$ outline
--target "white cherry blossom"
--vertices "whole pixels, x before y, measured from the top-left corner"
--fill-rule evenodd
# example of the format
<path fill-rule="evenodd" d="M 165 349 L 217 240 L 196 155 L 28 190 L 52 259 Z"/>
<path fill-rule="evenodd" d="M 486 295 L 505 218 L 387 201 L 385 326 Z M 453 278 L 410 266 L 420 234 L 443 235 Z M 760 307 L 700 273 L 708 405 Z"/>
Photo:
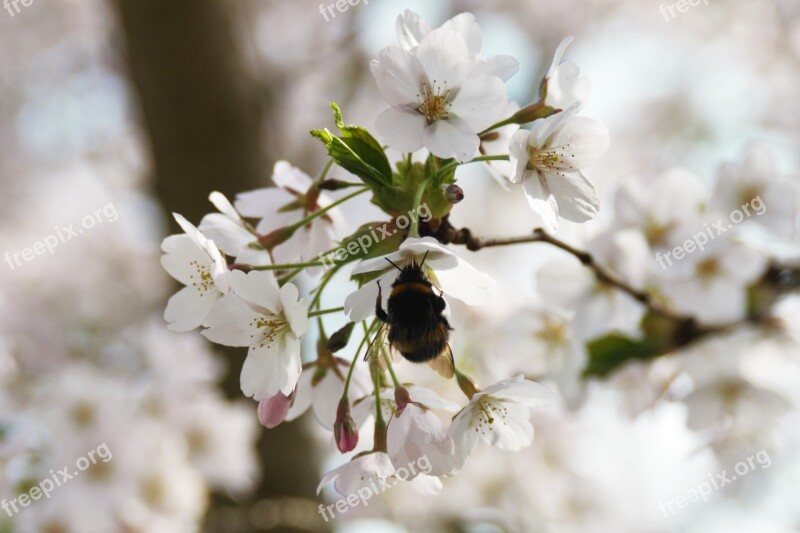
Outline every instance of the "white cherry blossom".
<path fill-rule="evenodd" d="M 614 203 L 617 226 L 625 228 L 633 227 L 641 231 L 653 252 L 666 250 L 682 242 L 679 238 L 683 227 L 692 227 L 701 228 L 700 216 L 707 201 L 707 194 L 698 177 L 685 169 L 675 168 L 653 177 L 638 177 L 628 180 L 617 190 Z"/>
<path fill-rule="evenodd" d="M 219 192 L 215 191 L 209 195 L 209 199 L 220 213 L 212 213 L 204 216 L 199 226 L 201 232 L 216 243 L 222 252 L 235 258 L 236 263 L 255 265 L 270 265 L 270 258 L 268 252 L 258 243 L 258 239 L 254 229 L 245 222 L 227 198 Z"/>
<path fill-rule="evenodd" d="M 347 496 L 356 492 L 362 488 L 368 488 L 372 491 L 379 493 L 395 485 L 401 480 L 410 481 L 410 485 L 419 493 L 427 495 L 437 494 L 441 491 L 442 483 L 438 478 L 421 473 L 425 470 L 425 465 L 416 464 L 412 467 L 418 474 L 412 478 L 405 474 L 411 472 L 412 465 L 403 466 L 403 474 L 399 475 L 392 462 L 387 453 L 380 451 L 371 451 L 357 456 L 350 461 L 326 473 L 322 478 L 317 488 L 318 495 L 323 488 L 333 482 L 335 490 L 342 496 Z"/>
<path fill-rule="evenodd" d="M 497 55 L 485 57 L 480 55 L 483 43 L 483 35 L 473 13 L 464 12 L 457 15 L 442 24 L 440 28 L 457 33 L 464 39 L 470 59 L 471 71 L 495 76 L 506 82 L 511 77 L 519 70 L 519 63 L 514 57 L 507 55 Z M 419 15 L 409 10 L 405 10 L 396 20 L 396 31 L 399 45 L 404 49 L 413 52 L 431 31 L 428 26 Z"/>
<path fill-rule="evenodd" d="M 194 226 L 179 214 L 174 214 L 175 219 L 184 230 L 184 234 L 167 236 L 163 241 L 161 247 L 165 253 L 161 258 L 162 267 L 174 278 L 186 286 L 169 299 L 163 317 L 169 324 L 169 329 L 176 331 L 189 331 L 199 326 L 214 304 L 228 288 L 224 277 L 228 271 L 225 260 L 214 242 L 208 239 Z"/>
<path fill-rule="evenodd" d="M 545 104 L 556 109 L 566 109 L 576 104 L 581 105 L 587 101 L 591 92 L 591 84 L 588 78 L 580 76 L 580 69 L 572 60 L 562 60 L 568 46 L 573 41 L 573 37 L 569 36 L 560 43 L 556 51 L 552 62 L 546 75 L 547 85 L 547 92 L 545 100 Z"/>
<path fill-rule="evenodd" d="M 397 468 L 416 463 L 426 457 L 431 466 L 430 474 L 436 476 L 451 474 L 455 466 L 455 449 L 453 441 L 443 421 L 426 406 L 415 401 L 411 401 L 405 405 L 400 405 L 388 425 L 387 434 L 387 451 L 393 465 Z M 417 475 L 410 472 L 411 479 Z"/>
<path fill-rule="evenodd" d="M 748 149 L 740 163 L 724 163 L 719 169 L 712 199 L 712 205 L 722 213 L 727 214 L 747 209 L 747 221 L 759 224 L 774 232 L 780 237 L 787 239 L 797 239 L 800 220 L 800 186 L 795 179 L 791 179 L 781 174 L 769 149 L 763 145 L 757 144 Z"/>
<path fill-rule="evenodd" d="M 411 51 L 397 46 L 385 47 L 370 65 L 380 92 L 390 106 L 377 117 L 376 128 L 390 146 L 404 152 L 413 152 L 425 148 L 438 157 L 468 161 L 477 154 L 479 146 L 478 133 L 504 118 L 508 103 L 504 81 L 495 75 L 488 74 L 473 65 L 474 57 L 463 35 L 453 29 L 442 27 L 427 33 Z"/>
<path fill-rule="evenodd" d="M 391 478 L 395 473 L 395 469 L 388 455 L 384 452 L 372 452 L 361 455 L 342 465 L 326 473 L 322 478 L 317 488 L 318 495 L 324 487 L 333 481 L 334 487 L 338 493 L 345 496 L 356 492 L 359 488 L 369 486 L 371 482 L 380 483 Z"/>
<path fill-rule="evenodd" d="M 512 137 L 509 149 L 511 161 L 515 168 L 512 183 L 521 183 L 531 208 L 542 218 L 545 228 L 552 232 L 558 227 L 558 217 L 574 222 L 585 222 L 595 217 L 599 209 L 599 199 L 595 187 L 583 173 L 583 169 L 601 157 L 608 148 L 610 141 L 608 130 L 598 120 L 575 116 L 578 110 L 577 105 L 569 109 L 536 122 L 532 130 L 519 130 Z"/>
<path fill-rule="evenodd" d="M 532 408 L 549 405 L 555 403 L 555 395 L 548 389 L 535 382 L 524 379 L 521 374 L 513 378 L 506 379 L 475 393 L 468 403 L 454 418 L 450 431 L 455 444 L 459 470 L 477 445 L 479 438 L 488 444 L 509 451 L 518 451 L 532 443 L 534 436 L 534 429 L 530 422 L 530 412 Z"/>
<path fill-rule="evenodd" d="M 701 323 L 714 324 L 724 324 L 734 322 L 745 317 L 747 301 L 746 287 L 757 280 L 762 274 L 767 265 L 767 259 L 762 253 L 734 239 L 721 236 L 705 245 L 705 249 L 693 251 L 663 271 L 657 281 L 658 285 L 677 310 L 695 316 Z"/>
<path fill-rule="evenodd" d="M 232 292 L 219 299 L 205 319 L 203 335 L 212 341 L 226 346 L 248 346 L 249 350 L 241 372 L 241 387 L 244 394 L 257 400 L 273 397 L 279 392 L 287 396 L 294 390 L 301 372 L 300 337 L 306 333 L 308 326 L 308 302 L 298 298 L 298 289 L 291 282 L 279 287 L 273 275 L 267 271 L 253 271 L 247 272 L 233 271 L 229 277 Z"/>
<path fill-rule="evenodd" d="M 267 235 L 276 230 L 294 224 L 312 212 L 328 206 L 334 201 L 323 190 L 312 205 L 306 205 L 305 196 L 314 181 L 302 171 L 285 161 L 278 161 L 275 165 L 272 178 L 275 187 L 263 188 L 238 194 L 235 202 L 236 210 L 244 217 L 260 219 L 255 229 L 259 235 Z M 297 230 L 292 237 L 272 250 L 272 258 L 279 264 L 311 260 L 332 247 L 338 237 L 343 235 L 344 220 L 338 208 L 333 208 Z"/>

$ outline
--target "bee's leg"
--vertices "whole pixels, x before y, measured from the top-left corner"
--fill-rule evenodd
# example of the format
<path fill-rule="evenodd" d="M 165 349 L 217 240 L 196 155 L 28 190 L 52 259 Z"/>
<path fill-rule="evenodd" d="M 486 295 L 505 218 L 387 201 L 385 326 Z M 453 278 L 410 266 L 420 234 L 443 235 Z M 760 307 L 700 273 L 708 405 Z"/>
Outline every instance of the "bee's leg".
<path fill-rule="evenodd" d="M 379 292 L 376 301 L 376 306 L 375 311 L 377 318 L 384 322 L 388 322 L 389 317 L 387 313 L 383 310 L 382 305 L 382 291 L 379 280 L 378 285 Z"/>
<path fill-rule="evenodd" d="M 435 296 L 434 299 L 434 308 L 435 312 L 440 313 L 445 310 L 446 304 L 446 303 L 444 299 L 440 296 Z"/>

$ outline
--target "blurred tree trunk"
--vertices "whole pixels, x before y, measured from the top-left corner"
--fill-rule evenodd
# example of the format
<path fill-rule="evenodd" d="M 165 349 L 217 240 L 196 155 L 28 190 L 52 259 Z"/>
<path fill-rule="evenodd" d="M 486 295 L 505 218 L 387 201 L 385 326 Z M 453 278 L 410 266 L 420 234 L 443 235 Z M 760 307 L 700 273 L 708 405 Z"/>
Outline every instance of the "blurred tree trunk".
<path fill-rule="evenodd" d="M 261 122 L 264 112 L 257 82 L 242 62 L 238 49 L 232 14 L 223 0 L 113 0 L 125 40 L 122 54 L 127 64 L 130 79 L 138 94 L 142 125 L 149 139 L 155 174 L 155 190 L 166 212 L 178 211 L 197 224 L 202 215 L 213 210 L 207 199 L 210 191 L 219 190 L 228 196 L 267 183 L 270 168 L 263 148 Z M 208 531 L 252 531 L 278 524 L 273 530 L 323 529 L 314 503 L 294 498 L 313 498 L 318 476 L 310 439 L 301 424 L 293 423 L 271 430 L 260 440 L 260 453 L 264 470 L 264 481 L 250 500 L 239 505 L 222 496 L 215 496 L 206 526 Z M 238 375 L 246 350 L 238 349 L 228 352 L 230 370 L 224 384 L 226 394 L 233 398 L 241 398 Z M 311 510 L 317 520 L 310 520 L 306 511 L 298 520 L 297 509 Z M 294 529 L 279 525 L 288 523 L 308 524 L 305 528 Z M 279 498 L 264 503 L 264 498 Z"/>

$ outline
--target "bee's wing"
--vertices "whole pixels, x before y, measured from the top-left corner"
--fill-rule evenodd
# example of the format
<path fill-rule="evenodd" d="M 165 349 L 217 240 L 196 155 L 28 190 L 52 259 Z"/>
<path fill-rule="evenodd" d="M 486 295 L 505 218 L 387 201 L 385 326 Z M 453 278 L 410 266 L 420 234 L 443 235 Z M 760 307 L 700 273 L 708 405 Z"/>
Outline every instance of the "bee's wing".
<path fill-rule="evenodd" d="M 444 378 L 449 379 L 454 376 L 455 372 L 454 360 L 451 347 L 450 347 L 449 342 L 442 351 L 435 357 L 427 362 L 431 367 Z"/>
<path fill-rule="evenodd" d="M 370 365 L 376 364 L 382 373 L 387 370 L 386 359 L 388 357 L 392 363 L 397 360 L 399 356 L 399 352 L 392 346 L 388 339 L 388 335 L 390 326 L 384 323 L 378 331 L 368 347 L 364 359 L 370 363 Z"/>

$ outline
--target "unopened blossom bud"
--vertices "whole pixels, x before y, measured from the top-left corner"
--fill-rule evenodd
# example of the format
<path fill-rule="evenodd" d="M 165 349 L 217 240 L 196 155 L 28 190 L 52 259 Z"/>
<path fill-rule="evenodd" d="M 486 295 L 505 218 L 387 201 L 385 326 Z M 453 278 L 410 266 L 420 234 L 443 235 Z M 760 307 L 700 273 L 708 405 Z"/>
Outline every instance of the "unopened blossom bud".
<path fill-rule="evenodd" d="M 470 378 L 459 371 L 456 371 L 457 382 L 459 386 L 462 391 L 467 397 L 471 399 L 479 390 L 475 384 Z"/>
<path fill-rule="evenodd" d="M 399 387 L 395 389 L 395 400 L 398 410 L 405 408 L 409 403 L 413 403 L 409 391 L 404 387 Z"/>
<path fill-rule="evenodd" d="M 337 446 L 341 453 L 346 453 L 353 450 L 356 446 L 358 442 L 358 431 L 355 423 L 351 415 L 349 402 L 346 396 L 343 396 L 337 408 L 337 416 L 334 425 L 334 434 Z"/>
<path fill-rule="evenodd" d="M 258 241 L 266 250 L 271 251 L 279 245 L 289 240 L 294 234 L 298 228 L 295 226 L 289 226 L 287 227 L 279 228 L 265 235 L 259 237 Z"/>
<path fill-rule="evenodd" d="M 452 184 L 447 186 L 445 190 L 445 196 L 448 202 L 452 204 L 456 204 L 460 202 L 464 199 L 464 194 L 463 189 L 459 186 L 455 184 Z"/>
<path fill-rule="evenodd" d="M 544 104 L 544 103 L 541 99 L 540 101 L 522 108 L 513 115 L 509 121 L 510 123 L 521 124 L 526 124 L 542 118 L 546 118 L 557 112 L 557 110 Z"/>
<path fill-rule="evenodd" d="M 332 334 L 325 347 L 330 352 L 334 353 L 344 348 L 347 344 L 350 338 L 355 325 L 355 322 L 348 322 L 347 324 Z"/>
<path fill-rule="evenodd" d="M 294 392 L 291 393 L 289 397 L 280 392 L 274 396 L 263 400 L 259 401 L 257 412 L 260 423 L 267 428 L 270 429 L 275 427 L 284 421 L 293 402 Z"/>

